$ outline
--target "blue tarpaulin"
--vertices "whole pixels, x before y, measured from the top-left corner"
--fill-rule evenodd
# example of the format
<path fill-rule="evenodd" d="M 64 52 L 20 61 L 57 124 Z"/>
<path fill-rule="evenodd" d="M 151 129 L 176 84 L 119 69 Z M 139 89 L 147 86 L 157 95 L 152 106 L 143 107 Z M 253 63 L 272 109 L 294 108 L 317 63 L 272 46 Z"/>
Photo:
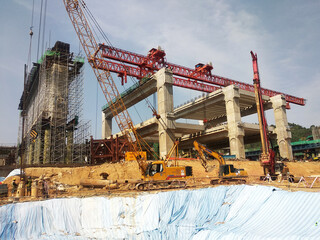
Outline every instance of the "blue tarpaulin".
<path fill-rule="evenodd" d="M 53 199 L 44 201 L 9 204 L 0 207 L 0 239 L 291 239 L 320 239 L 320 193 L 304 192 L 288 192 L 276 188 L 263 186 L 235 185 L 193 190 L 183 190 L 153 193 L 144 193 L 134 197 L 98 197 Z"/>

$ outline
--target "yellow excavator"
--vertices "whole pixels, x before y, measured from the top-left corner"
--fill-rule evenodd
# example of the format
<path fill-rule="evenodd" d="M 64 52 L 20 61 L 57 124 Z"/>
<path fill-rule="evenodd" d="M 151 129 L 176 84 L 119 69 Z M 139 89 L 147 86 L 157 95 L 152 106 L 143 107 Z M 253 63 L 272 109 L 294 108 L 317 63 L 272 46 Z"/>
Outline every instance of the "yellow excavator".
<path fill-rule="evenodd" d="M 226 164 L 225 160 L 224 159 L 220 154 L 209 149 L 204 146 L 196 141 L 194 141 L 193 144 L 196 151 L 197 151 L 202 165 L 205 169 L 208 172 L 213 170 L 213 167 L 208 165 L 208 161 L 213 160 L 217 160 L 219 163 L 219 178 L 213 179 L 209 182 L 214 185 L 222 183 L 235 182 L 242 183 L 246 183 L 245 177 L 246 179 L 248 176 L 247 172 L 243 169 L 237 169 L 231 164 Z"/>

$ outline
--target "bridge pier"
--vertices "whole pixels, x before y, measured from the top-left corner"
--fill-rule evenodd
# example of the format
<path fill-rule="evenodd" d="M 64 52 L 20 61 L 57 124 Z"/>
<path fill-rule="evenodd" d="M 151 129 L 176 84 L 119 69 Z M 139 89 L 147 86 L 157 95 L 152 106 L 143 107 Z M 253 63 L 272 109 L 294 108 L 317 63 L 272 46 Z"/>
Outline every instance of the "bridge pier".
<path fill-rule="evenodd" d="M 293 155 L 291 143 L 291 132 L 288 123 L 286 111 L 286 101 L 284 96 L 282 95 L 277 95 L 270 98 L 274 112 L 275 122 L 276 127 L 275 130 L 277 137 L 277 141 L 279 148 L 280 155 L 282 158 L 286 158 L 289 160 L 293 160 Z"/>
<path fill-rule="evenodd" d="M 239 159 L 245 159 L 244 136 L 244 131 L 243 127 L 241 123 L 241 118 L 239 101 L 240 97 L 239 88 L 235 87 L 233 84 L 224 88 L 223 90 L 226 110 L 227 119 L 228 133 L 230 149 L 230 154 L 235 156 Z"/>
<path fill-rule="evenodd" d="M 106 115 L 103 110 L 102 113 L 102 133 L 101 138 L 104 139 L 109 138 L 112 134 L 112 117 L 106 117 Z"/>
<path fill-rule="evenodd" d="M 174 144 L 175 136 L 174 138 L 175 126 L 175 122 L 173 116 L 173 75 L 171 70 L 166 68 L 161 68 L 154 76 L 157 81 L 158 110 L 160 117 L 158 124 L 159 144 L 159 150 L 160 158 L 164 158 L 170 150 Z"/>

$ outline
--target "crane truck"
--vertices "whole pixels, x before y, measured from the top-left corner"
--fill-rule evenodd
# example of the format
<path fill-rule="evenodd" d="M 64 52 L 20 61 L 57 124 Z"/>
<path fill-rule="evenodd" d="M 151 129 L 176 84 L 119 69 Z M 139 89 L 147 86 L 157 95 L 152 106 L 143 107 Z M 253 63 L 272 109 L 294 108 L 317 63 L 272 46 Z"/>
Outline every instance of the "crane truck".
<path fill-rule="evenodd" d="M 211 166 L 208 165 L 208 160 L 217 160 L 219 163 L 219 178 L 213 179 L 210 182 L 212 185 L 231 182 L 246 183 L 245 177 L 246 179 L 248 176 L 247 172 L 243 169 L 237 169 L 231 164 L 226 164 L 225 160 L 224 159 L 220 154 L 209 149 L 204 146 L 196 141 L 194 141 L 193 144 L 196 151 L 197 151 L 202 165 L 205 169 L 208 172 L 213 170 Z"/>
<path fill-rule="evenodd" d="M 149 162 L 145 158 L 140 155 L 144 146 L 148 146 L 144 139 L 137 133 L 126 107 L 108 68 L 102 66 L 105 66 L 102 49 L 103 44 L 98 44 L 94 35 L 91 26 L 95 26 L 101 33 L 101 27 L 99 26 L 83 0 L 63 0 L 67 12 L 73 25 L 84 51 L 89 63 L 92 68 L 104 95 L 108 103 L 114 118 L 119 128 L 123 135 L 127 140 L 135 159 L 138 163 L 141 173 L 141 180 L 134 183 L 137 190 L 145 190 L 149 188 L 165 188 L 185 186 L 186 182 L 185 180 L 193 175 L 191 166 L 168 166 L 168 159 Z M 155 61 L 163 62 L 165 53 L 160 49 L 153 49 L 152 54 L 148 55 L 151 63 Z M 90 26 L 87 16 L 92 20 L 93 24 Z M 109 39 L 105 38 L 106 42 Z"/>
<path fill-rule="evenodd" d="M 254 76 L 253 81 L 255 93 L 255 98 L 257 109 L 258 118 L 259 124 L 260 135 L 262 148 L 261 149 L 262 152 L 260 156 L 260 161 L 264 171 L 264 176 L 259 177 L 262 181 L 268 173 L 273 180 L 280 174 L 285 177 L 287 177 L 288 169 L 283 162 L 275 160 L 275 153 L 270 146 L 270 142 L 267 127 L 267 122 L 265 117 L 264 110 L 262 95 L 261 90 L 260 79 L 258 67 L 258 63 L 257 54 L 255 54 L 251 51 L 251 55 L 252 59 Z M 293 175 L 290 175 L 288 180 L 293 179 Z"/>

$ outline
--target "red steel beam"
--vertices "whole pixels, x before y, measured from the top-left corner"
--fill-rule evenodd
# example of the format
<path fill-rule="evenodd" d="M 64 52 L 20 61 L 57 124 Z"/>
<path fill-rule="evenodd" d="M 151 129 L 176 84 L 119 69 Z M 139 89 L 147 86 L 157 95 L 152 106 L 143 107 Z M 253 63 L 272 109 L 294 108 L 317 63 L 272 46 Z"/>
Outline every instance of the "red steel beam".
<path fill-rule="evenodd" d="M 133 75 L 132 76 L 140 78 L 144 76 L 148 73 L 158 70 L 165 66 L 171 69 L 174 75 L 207 83 L 224 87 L 230 85 L 235 85 L 242 89 L 247 91 L 254 92 L 254 86 L 251 84 L 241 82 L 227 78 L 216 75 L 211 74 L 211 72 L 206 74 L 198 72 L 194 69 L 189 68 L 175 64 L 169 63 L 164 64 L 163 62 L 155 62 L 151 60 L 146 56 L 120 49 L 104 45 L 101 46 L 102 52 L 102 57 L 114 60 L 115 61 L 120 61 L 122 64 L 121 65 L 129 64 L 141 67 L 142 71 L 139 76 Z M 301 98 L 279 92 L 272 90 L 261 88 L 262 94 L 270 97 L 281 94 L 285 96 L 286 101 L 295 104 L 304 106 L 306 102 L 305 98 Z M 181 84 L 181 87 L 190 86 L 186 88 L 194 89 L 192 83 L 196 83 L 190 80 L 183 80 L 184 84 Z M 144 67 L 147 63 L 148 66 L 152 66 L 151 69 Z M 108 68 L 109 71 L 113 71 L 113 69 Z M 191 81 L 188 85 L 186 81 Z M 126 65 L 126 68 L 132 68 Z M 125 70 L 123 66 L 123 74 Z M 130 75 L 128 71 L 126 75 Z"/>
<path fill-rule="evenodd" d="M 128 76 L 136 77 L 137 78 L 141 78 L 141 76 L 147 76 L 147 74 L 150 73 L 143 70 L 141 74 L 141 69 L 138 67 L 124 65 L 119 63 L 113 62 L 107 60 L 95 59 L 95 65 L 100 69 L 107 69 L 111 72 L 112 72 L 116 73 L 120 75 L 124 74 L 125 70 Z M 173 77 L 173 85 L 176 86 L 191 89 L 210 93 L 211 92 L 215 91 L 222 88 L 211 85 L 210 85 L 194 80 L 185 79 L 177 77 Z"/>

